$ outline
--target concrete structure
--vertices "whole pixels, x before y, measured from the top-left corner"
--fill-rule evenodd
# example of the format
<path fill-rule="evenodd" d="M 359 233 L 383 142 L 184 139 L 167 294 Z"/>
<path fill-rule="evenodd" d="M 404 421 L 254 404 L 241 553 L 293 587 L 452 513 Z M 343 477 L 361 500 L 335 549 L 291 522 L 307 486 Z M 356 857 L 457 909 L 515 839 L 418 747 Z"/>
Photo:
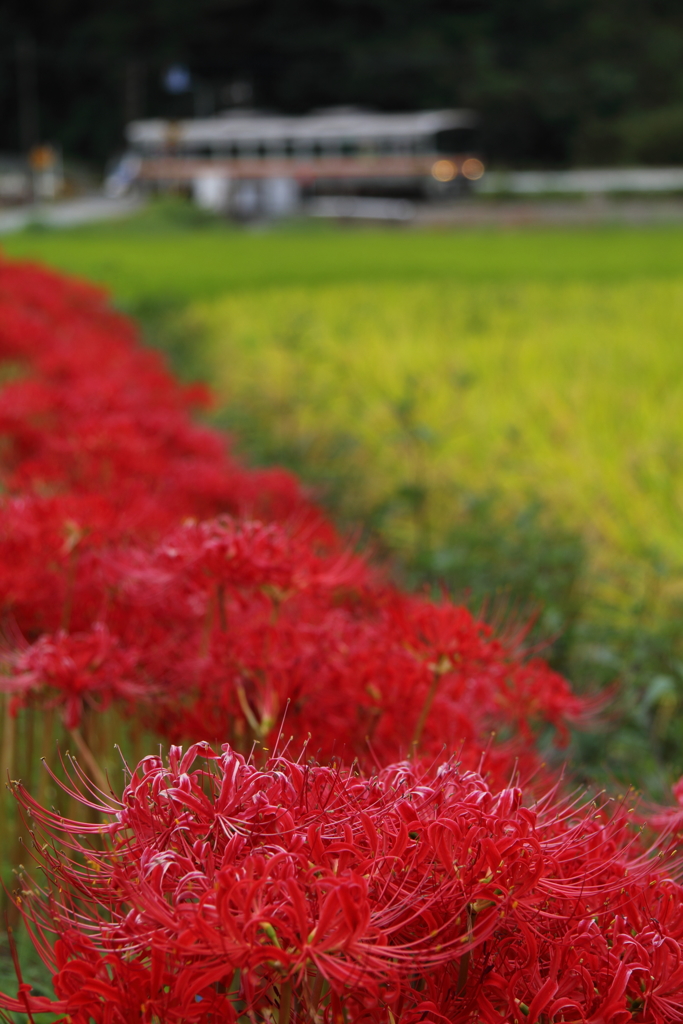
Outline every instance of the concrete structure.
<path fill-rule="evenodd" d="M 17 204 L 28 201 L 31 197 L 31 174 L 25 160 L 19 157 L 7 156 L 0 156 L 0 206 Z"/>
<path fill-rule="evenodd" d="M 683 192 L 683 168 L 677 167 L 654 168 L 634 167 L 630 168 L 602 168 L 559 171 L 491 171 L 477 189 L 483 193 L 520 195 L 583 194 L 595 195 L 610 194 Z"/>

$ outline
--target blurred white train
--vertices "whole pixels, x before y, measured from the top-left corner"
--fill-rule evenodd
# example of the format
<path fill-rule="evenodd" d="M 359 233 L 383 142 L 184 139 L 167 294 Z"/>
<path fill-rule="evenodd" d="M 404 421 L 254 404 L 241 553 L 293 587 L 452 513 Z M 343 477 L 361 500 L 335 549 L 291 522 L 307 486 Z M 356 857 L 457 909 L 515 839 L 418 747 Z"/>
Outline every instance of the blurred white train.
<path fill-rule="evenodd" d="M 108 191 L 121 193 L 134 184 L 149 190 L 187 189 L 202 207 L 244 216 L 288 214 L 295 211 L 303 198 L 322 197 L 437 195 L 459 191 L 483 176 L 484 167 L 476 148 L 477 115 L 468 110 L 438 110 L 407 113 L 376 113 L 353 108 L 335 108 L 297 117 L 238 110 L 210 117 L 182 121 L 144 120 L 131 122 L 126 129 L 129 151 L 109 177 Z"/>

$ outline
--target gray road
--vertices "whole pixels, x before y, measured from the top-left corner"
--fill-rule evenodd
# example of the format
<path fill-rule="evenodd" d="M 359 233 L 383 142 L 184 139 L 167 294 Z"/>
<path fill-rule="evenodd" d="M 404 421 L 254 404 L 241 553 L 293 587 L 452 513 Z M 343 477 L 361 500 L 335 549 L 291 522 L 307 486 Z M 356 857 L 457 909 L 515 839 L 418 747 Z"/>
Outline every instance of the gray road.
<path fill-rule="evenodd" d="M 34 204 L 24 207 L 0 210 L 0 234 L 7 234 L 18 231 L 32 224 L 40 224 L 52 227 L 67 227 L 125 216 L 140 208 L 143 201 L 136 197 L 114 199 L 101 196 L 90 196 L 71 200 L 65 200 L 47 204 Z"/>
<path fill-rule="evenodd" d="M 550 225 L 609 224 L 639 225 L 683 223 L 683 198 L 650 196 L 619 198 L 603 195 L 590 195 L 583 198 L 533 198 L 481 196 L 446 202 L 436 202 L 340 197 L 326 197 L 308 210 L 309 214 L 344 220 L 392 221 L 415 226 L 453 227 Z M 0 210 L 0 235 L 18 231 L 32 224 L 44 224 L 51 227 L 66 227 L 127 216 L 142 207 L 144 201 L 134 196 L 116 199 L 100 196 L 83 198 L 19 208 Z"/>

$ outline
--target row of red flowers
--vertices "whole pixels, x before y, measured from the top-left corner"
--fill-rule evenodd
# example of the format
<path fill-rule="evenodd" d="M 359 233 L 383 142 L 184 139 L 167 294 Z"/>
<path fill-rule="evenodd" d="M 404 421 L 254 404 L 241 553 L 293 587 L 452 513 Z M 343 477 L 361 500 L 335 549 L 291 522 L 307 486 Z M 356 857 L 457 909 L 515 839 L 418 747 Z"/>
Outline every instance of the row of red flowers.
<path fill-rule="evenodd" d="M 0 612 L 2 616 L 6 738 L 18 714 L 38 716 L 44 739 L 56 712 L 97 773 L 92 740 L 98 723 L 115 720 L 171 741 L 229 743 L 220 755 L 205 745 L 140 762 L 119 804 L 102 778 L 99 792 L 81 780 L 89 825 L 43 809 L 24 787 L 16 787 L 29 826 L 43 831 L 36 852 L 48 882 L 21 881 L 19 899 L 40 953 L 53 972 L 56 1000 L 31 995 L 28 986 L 0 1000 L 7 1010 L 54 1011 L 73 1024 L 186 1021 L 316 1022 L 521 1021 L 683 1021 L 683 910 L 668 838 L 680 827 L 676 815 L 663 816 L 655 852 L 637 835 L 628 809 L 567 801 L 549 781 L 536 747 L 539 733 L 553 727 L 559 742 L 589 708 L 542 660 L 526 656 L 518 637 L 498 638 L 462 606 L 401 593 L 344 543 L 291 474 L 245 469 L 229 454 L 223 436 L 193 423 L 191 409 L 208 398 L 201 389 L 184 389 L 97 290 L 33 267 L 0 262 L 0 477 Z M 279 753 L 261 769 L 252 760 L 275 747 Z"/>
<path fill-rule="evenodd" d="M 23 705 L 61 708 L 68 728 L 78 727 L 85 709 L 96 713 L 114 702 L 170 740 L 218 739 L 248 749 L 253 739 L 268 745 L 287 707 L 286 728 L 298 744 L 310 733 L 316 754 L 386 761 L 420 750 L 431 755 L 455 749 L 474 767 L 493 729 L 510 737 L 489 760 L 504 782 L 517 758 L 531 771 L 536 767 L 535 734 L 548 723 L 561 731 L 584 712 L 584 705 L 543 661 L 520 658 L 516 643 L 498 641 L 462 607 L 404 594 L 385 584 L 361 557 L 353 556 L 292 476 L 281 471 L 247 471 L 229 456 L 223 436 L 192 423 L 190 408 L 201 394 L 178 385 L 157 355 L 139 346 L 131 323 L 110 309 L 98 291 L 33 267 L 0 264 L 0 356 L 11 378 L 0 393 L 1 476 L 5 494 L 0 505 L 0 611 L 13 640 L 2 685 L 13 695 L 12 711 Z"/>

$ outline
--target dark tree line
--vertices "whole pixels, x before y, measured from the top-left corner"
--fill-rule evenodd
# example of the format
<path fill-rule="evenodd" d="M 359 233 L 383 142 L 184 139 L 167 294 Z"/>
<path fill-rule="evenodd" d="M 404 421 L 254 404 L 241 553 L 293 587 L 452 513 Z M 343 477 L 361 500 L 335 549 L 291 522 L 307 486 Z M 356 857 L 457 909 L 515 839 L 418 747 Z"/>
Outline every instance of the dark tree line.
<path fill-rule="evenodd" d="M 39 140 L 58 142 L 68 154 L 100 163 L 122 147 L 124 122 L 136 116 L 207 114 L 250 96 L 252 106 L 294 112 L 338 104 L 356 104 L 391 110 L 460 105 L 476 108 L 482 115 L 482 146 L 488 157 L 501 165 L 683 162 L 683 7 L 679 0 L 99 0 L 0 0 L 0 151 L 13 151 Z M 164 72 L 174 63 L 189 67 L 193 87 L 185 94 L 171 95 L 163 87 Z"/>

